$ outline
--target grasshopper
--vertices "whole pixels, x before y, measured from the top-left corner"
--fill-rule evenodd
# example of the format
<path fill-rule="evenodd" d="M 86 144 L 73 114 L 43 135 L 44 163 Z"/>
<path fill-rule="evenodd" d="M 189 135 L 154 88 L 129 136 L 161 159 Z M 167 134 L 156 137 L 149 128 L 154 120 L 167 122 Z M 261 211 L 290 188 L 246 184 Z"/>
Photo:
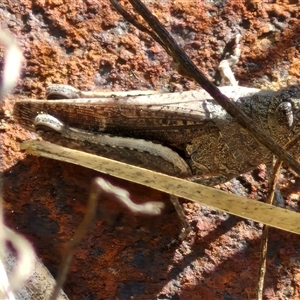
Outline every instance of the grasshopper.
<path fill-rule="evenodd" d="M 48 98 L 63 98 L 52 100 L 25 100 L 15 103 L 14 116 L 20 124 L 31 130 L 33 126 L 38 130 L 45 140 L 65 146 L 69 146 L 92 153 L 182 178 L 190 178 L 199 183 L 212 186 L 228 180 L 252 169 L 261 163 L 270 164 L 272 159 L 272 154 L 243 129 L 239 127 L 225 111 L 204 91 L 195 91 L 131 96 L 127 94 L 121 96 L 101 97 L 95 92 L 95 98 L 83 98 L 84 93 L 72 87 L 63 85 L 51 85 L 46 93 Z M 298 116 L 300 104 L 300 87 L 292 86 L 275 92 L 241 87 L 222 87 L 220 91 L 230 98 L 240 95 L 236 103 L 264 132 L 272 137 L 279 145 L 284 146 L 299 130 Z M 300 145 L 296 144 L 291 151 L 294 156 L 300 153 Z"/>
<path fill-rule="evenodd" d="M 21 125 L 32 129 L 32 124 L 44 139 L 56 144 L 92 153 L 144 168 L 187 179 L 210 186 L 226 181 L 252 169 L 260 163 L 270 164 L 273 155 L 250 134 L 242 128 L 204 91 L 192 91 L 179 93 L 149 94 L 144 95 L 140 92 L 120 94 L 103 94 L 79 91 L 71 86 L 63 85 L 50 85 L 47 91 L 47 100 L 27 100 L 15 103 L 14 116 Z M 298 116 L 300 93 L 299 87 L 290 87 L 277 92 L 238 87 L 234 78 L 227 75 L 226 66 L 237 62 L 240 54 L 239 37 L 237 37 L 235 55 L 220 65 L 222 72 L 235 86 L 221 88 L 219 95 L 236 100 L 236 105 L 251 123 L 260 127 L 260 143 L 262 135 L 271 137 L 279 146 L 283 146 L 298 133 Z M 171 44 L 164 44 L 168 38 L 165 32 L 161 31 L 163 38 L 143 26 L 137 26 L 148 33 L 165 48 L 170 55 L 175 55 L 175 61 L 181 61 L 183 56 Z M 128 16 L 113 0 L 112 3 L 121 14 Z M 292 148 L 292 154 L 299 153 L 299 144 Z M 182 59 L 194 70 L 193 64 L 186 57 Z M 205 82 L 206 90 L 212 92 Z"/>

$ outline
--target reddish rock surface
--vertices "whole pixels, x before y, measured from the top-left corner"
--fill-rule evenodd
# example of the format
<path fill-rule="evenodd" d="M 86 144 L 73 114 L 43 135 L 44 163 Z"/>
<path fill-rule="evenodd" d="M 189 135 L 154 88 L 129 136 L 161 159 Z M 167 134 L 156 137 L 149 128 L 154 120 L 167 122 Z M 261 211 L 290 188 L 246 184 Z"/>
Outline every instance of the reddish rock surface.
<path fill-rule="evenodd" d="M 45 86 L 49 83 L 68 83 L 85 90 L 103 89 L 108 90 L 150 89 L 174 91 L 197 88 L 196 84 L 180 76 L 172 67 L 172 62 L 161 48 L 146 35 L 125 22 L 111 7 L 109 1 L 58 1 L 17 1 L 5 0 L 0 5 L 0 26 L 15 36 L 24 52 L 25 60 L 22 76 L 13 96 L 8 97 L 1 113 L 1 138 L 2 152 L 1 169 L 5 171 L 4 194 L 6 223 L 26 236 L 33 244 L 38 254 L 49 269 L 55 275 L 60 261 L 64 243 L 71 237 L 84 215 L 91 179 L 103 175 L 81 167 L 41 158 L 26 156 L 19 151 L 19 143 L 24 140 L 35 138 L 35 134 L 26 131 L 13 122 L 11 115 L 13 103 L 19 96 L 43 98 L 45 94 Z M 160 217 L 134 216 L 108 198 L 100 199 L 96 222 L 76 252 L 64 290 L 72 299 L 254 299 L 258 276 L 261 225 L 225 214 L 196 204 L 185 202 L 184 207 L 188 218 L 193 228 L 190 238 L 179 246 L 166 247 L 180 232 L 179 220 L 166 195 L 131 183 L 104 176 L 117 185 L 127 189 L 135 201 L 142 202 L 154 199 L 164 201 L 168 206 Z M 241 59 L 234 71 L 240 84 L 245 86 L 277 88 L 291 84 L 299 84 L 300 48 L 300 10 L 298 1 L 282 1 L 278 3 L 269 3 L 257 1 L 184 1 L 147 1 L 149 6 L 206 75 L 217 83 L 220 77 L 216 66 L 232 48 L 234 35 L 239 32 L 243 35 Z M 264 295 L 265 299 L 300 299 L 300 239 L 297 235 L 272 229 L 270 233 L 270 239 Z M 266 189 L 265 170 L 261 167 L 250 174 L 240 177 L 243 187 L 236 181 L 222 185 L 223 189 L 248 193 L 253 198 L 263 199 Z M 281 178 L 286 205 L 298 211 L 299 179 Z"/>

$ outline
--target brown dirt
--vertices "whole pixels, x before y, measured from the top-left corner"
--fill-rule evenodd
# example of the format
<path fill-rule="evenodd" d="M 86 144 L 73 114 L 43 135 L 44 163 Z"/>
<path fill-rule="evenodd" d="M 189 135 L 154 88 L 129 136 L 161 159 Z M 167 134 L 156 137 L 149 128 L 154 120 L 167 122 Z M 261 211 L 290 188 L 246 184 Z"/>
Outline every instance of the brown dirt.
<path fill-rule="evenodd" d="M 112 9 L 108 0 L 71 1 L 67 4 L 59 0 L 30 1 L 26 0 L 19 1 L 5 0 L 0 5 L 0 28 L 10 31 L 17 39 L 24 52 L 25 60 L 22 77 L 15 91 L 15 95 L 8 98 L 1 114 L 1 140 L 3 153 L 1 165 L 5 178 L 4 194 L 6 223 L 26 236 L 33 244 L 39 256 L 55 276 L 60 261 L 63 245 L 71 236 L 84 215 L 91 179 L 103 175 L 81 167 L 41 158 L 26 156 L 19 151 L 19 141 L 35 138 L 35 134 L 26 131 L 12 121 L 11 112 L 15 99 L 21 95 L 42 98 L 48 83 L 68 83 L 85 90 L 103 89 L 108 90 L 150 89 L 174 91 L 197 88 L 196 84 L 178 75 L 164 51 L 147 36 L 128 24 Z M 154 217 L 133 216 L 108 198 L 100 200 L 95 224 L 77 251 L 64 289 L 71 299 L 255 299 L 259 258 L 261 225 L 187 202 L 183 205 L 193 230 L 190 238 L 179 246 L 165 247 L 180 234 L 179 220 L 166 195 L 128 182 L 106 176 L 112 183 L 127 189 L 136 201 L 161 200 L 168 205 L 162 216 Z M 243 34 L 241 61 L 233 69 L 241 86 L 277 88 L 292 84 L 299 84 L 300 46 L 300 10 L 298 1 L 281 1 L 277 3 L 254 1 L 185 1 L 152 2 L 148 4 L 194 61 L 208 77 L 218 83 L 220 77 L 216 66 L 230 49 L 231 42 L 237 31 Z M 300 299 L 300 249 L 299 236 L 273 229 L 270 233 L 270 246 L 268 255 L 265 291 L 265 299 Z M 225 184 L 220 188 L 249 194 L 253 198 L 263 199 L 266 191 L 265 169 L 261 166 L 256 171 L 241 177 L 242 185 L 236 181 Z M 287 206 L 298 211 L 299 179 L 281 177 L 281 182 Z"/>

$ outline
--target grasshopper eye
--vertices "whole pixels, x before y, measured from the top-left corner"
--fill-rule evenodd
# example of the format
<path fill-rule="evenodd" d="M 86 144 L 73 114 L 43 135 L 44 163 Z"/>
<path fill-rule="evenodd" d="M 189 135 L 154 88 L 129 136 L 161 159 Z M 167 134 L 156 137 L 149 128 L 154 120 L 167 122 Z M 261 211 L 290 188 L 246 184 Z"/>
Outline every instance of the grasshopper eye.
<path fill-rule="evenodd" d="M 276 109 L 275 113 L 277 124 L 278 126 L 284 130 L 288 129 L 289 130 L 292 128 L 294 120 L 293 109 L 292 104 L 289 102 L 281 102 Z"/>

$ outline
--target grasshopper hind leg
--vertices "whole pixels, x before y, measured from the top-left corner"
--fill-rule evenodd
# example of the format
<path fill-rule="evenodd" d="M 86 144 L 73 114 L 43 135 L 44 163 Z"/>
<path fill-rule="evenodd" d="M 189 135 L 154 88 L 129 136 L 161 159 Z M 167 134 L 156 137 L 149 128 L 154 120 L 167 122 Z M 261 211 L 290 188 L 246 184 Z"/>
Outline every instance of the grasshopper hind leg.
<path fill-rule="evenodd" d="M 185 178 L 191 176 L 191 170 L 188 164 L 174 151 L 167 147 L 147 141 L 138 139 L 111 136 L 98 133 L 94 133 L 79 129 L 69 127 L 56 118 L 48 114 L 38 114 L 34 121 L 35 128 L 44 139 L 53 143 L 70 148 L 98 155 L 155 171 L 178 177 Z M 183 241 L 191 230 L 182 207 L 179 202 L 178 197 L 170 195 L 170 199 L 174 206 L 181 221 L 183 227 L 182 232 L 179 237 Z"/>

